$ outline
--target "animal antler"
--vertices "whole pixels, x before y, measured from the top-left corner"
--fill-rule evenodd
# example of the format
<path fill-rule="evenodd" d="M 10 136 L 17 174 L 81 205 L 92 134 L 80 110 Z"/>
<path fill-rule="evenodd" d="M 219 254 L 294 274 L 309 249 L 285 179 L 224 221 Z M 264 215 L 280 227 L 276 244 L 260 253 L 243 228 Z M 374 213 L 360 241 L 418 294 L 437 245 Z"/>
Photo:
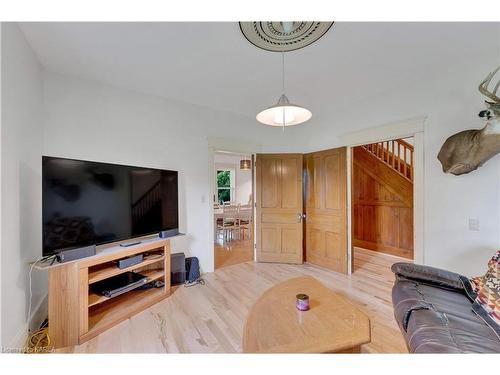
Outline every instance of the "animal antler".
<path fill-rule="evenodd" d="M 479 86 L 479 91 L 485 96 L 490 99 L 494 101 L 494 103 L 499 103 L 500 105 L 500 99 L 496 94 L 500 85 L 500 80 L 498 81 L 493 90 L 494 91 L 489 91 L 488 89 L 488 85 L 489 85 L 492 79 L 499 70 L 500 66 L 493 71 L 483 80 Z"/>

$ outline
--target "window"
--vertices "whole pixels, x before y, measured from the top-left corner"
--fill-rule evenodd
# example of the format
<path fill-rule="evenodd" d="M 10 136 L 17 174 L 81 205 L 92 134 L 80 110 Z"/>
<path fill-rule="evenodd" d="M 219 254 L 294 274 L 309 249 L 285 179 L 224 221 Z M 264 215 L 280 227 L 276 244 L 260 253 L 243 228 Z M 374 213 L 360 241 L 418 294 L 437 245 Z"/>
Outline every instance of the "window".
<path fill-rule="evenodd" d="M 220 203 L 228 201 L 232 201 L 234 196 L 234 170 L 217 170 L 216 180 L 217 186 L 217 201 Z"/>

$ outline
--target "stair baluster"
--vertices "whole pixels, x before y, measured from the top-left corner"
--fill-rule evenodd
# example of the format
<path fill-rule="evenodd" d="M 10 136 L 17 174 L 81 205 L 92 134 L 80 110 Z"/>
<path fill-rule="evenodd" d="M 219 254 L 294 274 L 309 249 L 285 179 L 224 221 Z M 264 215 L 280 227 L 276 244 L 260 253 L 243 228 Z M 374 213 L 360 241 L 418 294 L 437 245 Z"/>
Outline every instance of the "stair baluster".
<path fill-rule="evenodd" d="M 366 150 L 376 157 L 381 161 L 395 170 L 401 175 L 413 182 L 413 146 L 401 139 L 396 139 L 396 140 L 377 142 L 361 146 Z"/>

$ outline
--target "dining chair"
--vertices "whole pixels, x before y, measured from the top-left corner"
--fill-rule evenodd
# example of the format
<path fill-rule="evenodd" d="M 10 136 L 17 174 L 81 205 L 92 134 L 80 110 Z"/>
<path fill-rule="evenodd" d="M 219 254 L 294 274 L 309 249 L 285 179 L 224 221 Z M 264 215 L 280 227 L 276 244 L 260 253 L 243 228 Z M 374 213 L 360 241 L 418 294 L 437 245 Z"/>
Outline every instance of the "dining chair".
<path fill-rule="evenodd" d="M 239 232 L 243 234 L 241 239 L 245 239 L 245 231 L 246 229 L 250 235 L 250 233 L 251 228 L 253 215 L 252 214 L 252 209 L 251 205 L 241 205 L 238 211 L 238 228 Z"/>
<path fill-rule="evenodd" d="M 238 214 L 239 206 L 225 205 L 223 207 L 222 224 L 219 226 L 218 224 L 218 229 L 220 228 L 223 233 L 223 241 L 227 240 L 230 241 L 234 232 L 237 228 L 238 224 Z"/>

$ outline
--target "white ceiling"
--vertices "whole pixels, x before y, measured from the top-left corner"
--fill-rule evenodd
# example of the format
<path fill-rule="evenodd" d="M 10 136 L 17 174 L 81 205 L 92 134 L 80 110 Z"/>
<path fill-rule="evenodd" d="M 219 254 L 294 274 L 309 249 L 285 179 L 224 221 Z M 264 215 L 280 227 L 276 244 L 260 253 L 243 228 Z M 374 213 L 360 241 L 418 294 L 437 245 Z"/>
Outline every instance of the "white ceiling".
<path fill-rule="evenodd" d="M 233 153 L 220 152 L 216 152 L 214 155 L 214 162 L 217 163 L 238 164 L 240 163 L 240 160 L 245 159 L 250 159 L 250 155 L 246 155 Z"/>
<path fill-rule="evenodd" d="M 281 87 L 281 55 L 256 48 L 243 37 L 237 23 L 21 23 L 20 26 L 44 67 L 55 72 L 76 76 L 142 92 L 231 112 L 254 118 L 258 111 L 274 103 L 279 98 Z M 325 36 L 313 45 L 286 54 L 286 92 L 291 101 L 306 106 L 312 110 L 314 118 L 328 118 L 341 106 L 425 79 L 432 79 L 456 64 L 463 64 L 479 58 L 498 44 L 498 24 L 490 23 L 336 23 Z"/>

